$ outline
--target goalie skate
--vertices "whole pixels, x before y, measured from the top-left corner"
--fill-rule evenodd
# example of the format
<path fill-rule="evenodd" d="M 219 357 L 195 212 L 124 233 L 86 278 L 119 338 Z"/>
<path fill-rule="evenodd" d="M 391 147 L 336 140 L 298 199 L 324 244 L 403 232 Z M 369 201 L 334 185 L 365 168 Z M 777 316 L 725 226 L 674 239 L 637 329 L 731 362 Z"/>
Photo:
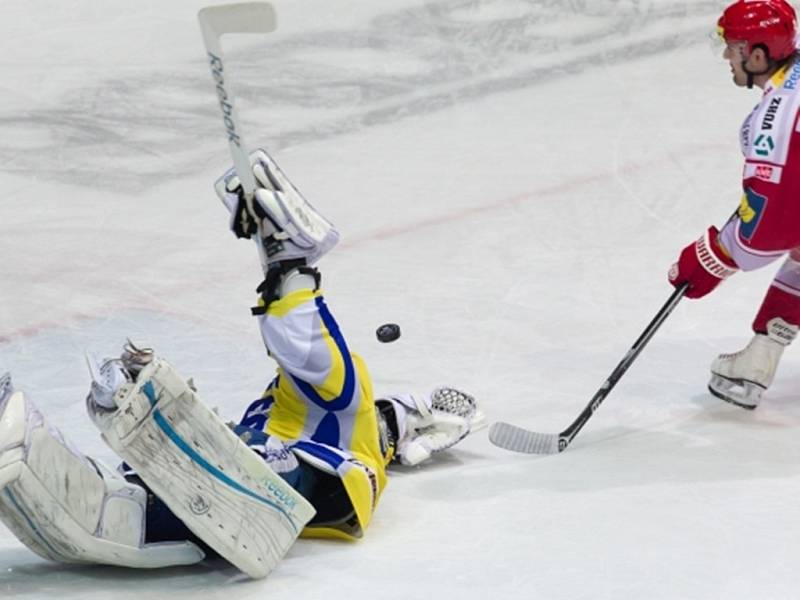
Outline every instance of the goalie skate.
<path fill-rule="evenodd" d="M 315 513 L 314 508 L 281 478 L 222 422 L 220 418 L 201 402 L 194 392 L 169 364 L 154 356 L 138 375 L 135 382 L 123 384 L 113 398 L 118 410 L 109 411 L 90 402 L 89 410 L 107 442 L 137 473 L 152 490 L 188 528 L 230 562 L 253 578 L 263 577 L 273 570 Z"/>

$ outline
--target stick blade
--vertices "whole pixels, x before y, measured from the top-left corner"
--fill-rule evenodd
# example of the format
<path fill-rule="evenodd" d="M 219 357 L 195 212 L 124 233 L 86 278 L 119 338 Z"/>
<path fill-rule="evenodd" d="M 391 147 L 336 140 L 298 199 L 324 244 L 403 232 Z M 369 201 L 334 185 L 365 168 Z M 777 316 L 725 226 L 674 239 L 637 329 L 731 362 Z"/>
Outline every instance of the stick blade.
<path fill-rule="evenodd" d="M 246 2 L 233 4 L 209 6 L 201 9 L 197 15 L 204 33 L 218 37 L 226 33 L 268 33 L 275 30 L 277 23 L 276 14 L 271 4 L 264 2 Z"/>
<path fill-rule="evenodd" d="M 559 434 L 547 434 L 532 431 L 503 422 L 496 422 L 491 425 L 489 432 L 489 439 L 493 445 L 512 451 L 529 454 L 556 454 L 560 452 Z"/>

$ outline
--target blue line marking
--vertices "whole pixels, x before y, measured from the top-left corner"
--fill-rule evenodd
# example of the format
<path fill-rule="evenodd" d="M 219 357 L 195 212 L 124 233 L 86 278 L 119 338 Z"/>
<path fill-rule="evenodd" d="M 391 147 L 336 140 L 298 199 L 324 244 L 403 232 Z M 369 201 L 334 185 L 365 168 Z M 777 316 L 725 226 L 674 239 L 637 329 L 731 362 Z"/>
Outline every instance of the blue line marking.
<path fill-rule="evenodd" d="M 170 425 L 167 420 L 159 410 L 154 409 L 153 414 L 154 420 L 169 439 L 185 454 L 192 460 L 215 477 L 233 489 L 245 495 L 276 509 L 284 515 L 288 520 L 295 532 L 297 532 L 297 528 L 292 518 L 282 507 L 268 499 L 257 494 L 239 484 L 207 461 L 192 448 Z M 155 390 L 150 380 L 141 389 L 150 401 L 151 405 L 155 406 L 156 402 Z"/>

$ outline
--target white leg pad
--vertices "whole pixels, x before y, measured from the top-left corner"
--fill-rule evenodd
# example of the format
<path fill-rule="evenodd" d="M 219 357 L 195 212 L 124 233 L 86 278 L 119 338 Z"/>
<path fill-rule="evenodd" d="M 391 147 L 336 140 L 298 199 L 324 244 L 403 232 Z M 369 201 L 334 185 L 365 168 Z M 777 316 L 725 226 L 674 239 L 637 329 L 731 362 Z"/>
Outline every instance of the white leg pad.
<path fill-rule="evenodd" d="M 145 490 L 127 482 L 118 474 L 88 458 L 69 445 L 57 429 L 51 428 L 36 407 L 19 392 L 14 392 L 0 403 L 0 520 L 30 549 L 44 558 L 69 563 L 96 563 L 141 568 L 152 568 L 196 563 L 205 556 L 201 550 L 189 542 L 167 543 L 143 545 L 146 498 Z"/>
<path fill-rule="evenodd" d="M 138 376 L 136 383 L 123 385 L 113 398 L 119 410 L 111 412 L 89 405 L 90 412 L 108 444 L 133 467 L 152 490 L 193 532 L 230 562 L 253 578 L 265 577 L 277 565 L 315 513 L 314 507 L 281 478 L 254 452 L 232 432 L 218 416 L 202 403 L 191 388 L 168 363 L 156 357 Z"/>

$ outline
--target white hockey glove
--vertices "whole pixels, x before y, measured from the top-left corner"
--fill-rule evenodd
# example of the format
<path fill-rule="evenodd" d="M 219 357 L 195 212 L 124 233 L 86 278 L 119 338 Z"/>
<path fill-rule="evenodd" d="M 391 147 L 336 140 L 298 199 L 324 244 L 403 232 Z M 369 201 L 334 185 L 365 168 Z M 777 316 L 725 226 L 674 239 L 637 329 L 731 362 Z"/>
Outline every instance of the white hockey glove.
<path fill-rule="evenodd" d="M 471 432 L 485 426 L 485 415 L 478 409 L 475 399 L 471 396 L 454 388 L 440 387 L 428 395 L 410 394 L 395 395 L 377 400 L 376 404 L 388 427 L 390 433 L 395 440 L 395 455 L 393 460 L 407 466 L 415 466 L 430 458 L 432 454 L 443 451 L 453 446 L 463 439 Z"/>
<path fill-rule="evenodd" d="M 230 213 L 230 220 L 229 225 L 232 232 L 239 238 L 248 239 L 255 235 L 260 235 L 259 225 L 266 229 L 264 222 L 269 217 L 265 207 L 268 198 L 265 194 L 265 190 L 260 188 L 256 190 L 253 198 L 248 204 L 239 178 L 234 171 L 230 171 L 225 174 L 229 177 L 223 180 L 224 186 L 224 194 L 218 194 Z M 257 179 L 258 185 L 265 185 L 261 179 Z"/>

